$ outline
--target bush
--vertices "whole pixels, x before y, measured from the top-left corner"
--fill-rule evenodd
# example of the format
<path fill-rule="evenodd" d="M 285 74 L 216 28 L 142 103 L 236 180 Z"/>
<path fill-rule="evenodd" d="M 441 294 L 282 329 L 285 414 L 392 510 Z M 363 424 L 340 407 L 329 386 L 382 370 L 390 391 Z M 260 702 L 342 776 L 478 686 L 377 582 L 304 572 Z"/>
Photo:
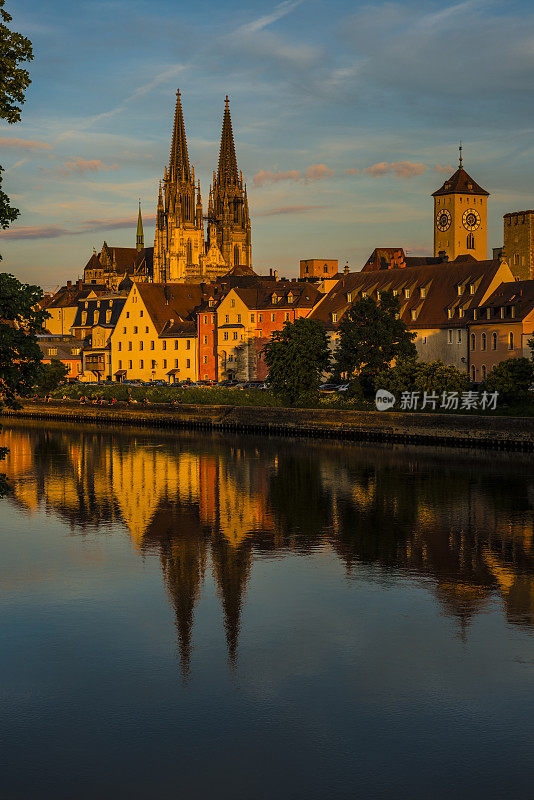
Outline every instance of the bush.
<path fill-rule="evenodd" d="M 420 362 L 415 359 L 406 359 L 380 373 L 375 382 L 375 389 L 386 389 L 399 398 L 402 392 L 435 392 L 439 394 L 446 392 L 461 392 L 466 390 L 468 385 L 467 375 L 453 366 L 447 365 L 440 360 L 432 362 Z"/>
<path fill-rule="evenodd" d="M 486 390 L 490 392 L 498 391 L 500 400 L 507 403 L 529 399 L 532 399 L 532 393 L 528 391 L 534 380 L 534 363 L 528 358 L 512 358 L 501 362 L 490 372 L 485 383 Z"/>

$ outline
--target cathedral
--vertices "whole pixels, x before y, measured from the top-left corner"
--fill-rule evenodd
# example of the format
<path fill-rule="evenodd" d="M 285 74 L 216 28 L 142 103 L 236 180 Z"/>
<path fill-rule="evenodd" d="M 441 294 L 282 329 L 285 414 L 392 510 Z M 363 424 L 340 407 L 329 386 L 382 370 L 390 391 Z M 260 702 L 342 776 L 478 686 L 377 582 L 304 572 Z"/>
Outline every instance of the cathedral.
<path fill-rule="evenodd" d="M 226 97 L 218 165 L 209 194 L 208 213 L 204 216 L 200 188 L 189 160 L 180 92 L 177 96 L 169 164 L 160 183 L 156 214 L 156 226 L 153 257 L 153 281 L 160 283 L 191 281 L 211 281 L 237 266 L 251 269 L 251 229 L 246 186 L 238 169 L 229 106 L 228 96 Z"/>

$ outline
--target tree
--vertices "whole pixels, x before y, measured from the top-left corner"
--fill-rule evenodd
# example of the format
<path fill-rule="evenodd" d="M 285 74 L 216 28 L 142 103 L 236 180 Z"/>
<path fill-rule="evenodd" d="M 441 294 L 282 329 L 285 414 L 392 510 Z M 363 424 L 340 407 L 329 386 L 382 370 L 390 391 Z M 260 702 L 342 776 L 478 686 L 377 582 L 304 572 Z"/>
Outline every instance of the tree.
<path fill-rule="evenodd" d="M 372 393 L 375 379 L 379 373 L 398 360 L 416 358 L 416 349 L 413 343 L 416 334 L 409 332 L 399 317 L 399 305 L 397 300 L 390 292 L 382 292 L 379 303 L 369 297 L 358 300 L 342 318 L 339 324 L 339 341 L 335 354 L 334 374 L 341 376 L 345 373 L 349 378 L 356 374 L 360 375 L 361 386 L 366 394 Z"/>
<path fill-rule="evenodd" d="M 533 394 L 528 390 L 534 382 L 534 363 L 528 358 L 509 358 L 495 366 L 486 379 L 485 386 L 488 391 L 499 393 L 499 399 L 507 403 L 512 403 L 518 401 L 523 401 L 530 398 Z"/>
<path fill-rule="evenodd" d="M 4 9 L 5 0 L 0 0 L 0 118 L 11 124 L 20 121 L 21 107 L 25 99 L 25 92 L 31 82 L 28 70 L 18 65 L 33 60 L 32 44 L 29 39 L 16 32 L 11 31 L 6 23 L 11 22 L 12 18 Z M 1 189 L 3 167 L 0 166 L 0 227 L 4 229 L 19 216 L 19 211 L 10 205 L 8 196 Z"/>
<path fill-rule="evenodd" d="M 309 403 L 316 399 L 323 372 L 328 368 L 330 355 L 325 329 L 318 321 L 302 318 L 292 323 L 286 322 L 282 331 L 274 332 L 271 339 L 264 347 L 265 360 L 269 370 L 269 380 L 275 393 L 283 399 L 290 406 Z"/>
<path fill-rule="evenodd" d="M 39 393 L 46 395 L 58 388 L 65 380 L 68 374 L 69 370 L 59 359 L 51 359 L 51 363 L 41 364 L 41 370 L 39 375 L 37 388 Z"/>
<path fill-rule="evenodd" d="M 461 392 L 466 390 L 468 386 L 468 378 L 466 373 L 451 365 L 447 365 L 440 360 L 429 362 L 420 362 L 413 358 L 400 360 L 394 365 L 379 373 L 375 381 L 375 389 L 385 389 L 398 397 L 405 391 L 434 392 L 441 394 L 445 392 Z"/>
<path fill-rule="evenodd" d="M 42 354 L 37 342 L 37 334 L 42 331 L 44 322 L 49 314 L 38 305 L 43 295 L 42 288 L 33 285 L 23 284 L 12 275 L 0 273 L 0 401 L 10 406 L 17 406 L 16 396 L 26 396 L 33 391 L 40 378 Z"/>

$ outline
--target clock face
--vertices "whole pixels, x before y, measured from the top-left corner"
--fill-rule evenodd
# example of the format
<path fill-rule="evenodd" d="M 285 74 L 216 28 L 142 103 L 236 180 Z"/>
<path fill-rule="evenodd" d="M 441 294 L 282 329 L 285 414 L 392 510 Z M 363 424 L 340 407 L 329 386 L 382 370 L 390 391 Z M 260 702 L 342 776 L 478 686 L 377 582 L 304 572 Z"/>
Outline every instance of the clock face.
<path fill-rule="evenodd" d="M 466 230 L 471 231 L 478 229 L 481 221 L 479 213 L 473 209 L 468 209 L 463 213 L 462 220 L 463 225 Z"/>
<path fill-rule="evenodd" d="M 442 209 L 438 211 L 436 218 L 436 225 L 438 229 L 443 232 L 449 228 L 451 224 L 451 216 L 450 212 L 446 209 Z"/>

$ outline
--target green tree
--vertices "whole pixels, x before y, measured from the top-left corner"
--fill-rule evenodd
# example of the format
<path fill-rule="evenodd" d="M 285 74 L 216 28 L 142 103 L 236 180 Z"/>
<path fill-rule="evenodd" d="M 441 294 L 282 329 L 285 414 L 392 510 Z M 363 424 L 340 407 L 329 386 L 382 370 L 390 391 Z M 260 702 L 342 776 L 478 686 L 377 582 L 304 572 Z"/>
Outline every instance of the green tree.
<path fill-rule="evenodd" d="M 467 390 L 468 386 L 468 377 L 466 373 L 461 371 L 452 365 L 448 365 L 440 360 L 432 362 L 419 362 L 415 379 L 415 389 L 422 392 L 426 391 L 427 393 L 434 392 L 440 394 L 444 392 L 462 392 Z"/>
<path fill-rule="evenodd" d="M 325 328 L 318 321 L 302 318 L 292 323 L 286 322 L 282 331 L 275 332 L 264 348 L 265 360 L 269 370 L 269 380 L 275 394 L 290 406 L 311 403 L 317 396 L 322 374 L 328 368 L 330 356 Z"/>
<path fill-rule="evenodd" d="M 360 381 L 365 394 L 372 393 L 376 377 L 392 363 L 400 359 L 416 358 L 416 350 L 413 340 L 416 334 L 409 332 L 399 317 L 399 302 L 390 292 L 382 292 L 379 303 L 369 297 L 358 300 L 342 318 L 339 324 L 339 341 L 335 354 L 334 375 L 339 376 L 346 374 L 349 378 L 356 374 L 360 375 Z"/>
<path fill-rule="evenodd" d="M 534 363 L 528 358 L 512 358 L 501 362 L 495 366 L 486 379 L 485 386 L 488 391 L 499 393 L 499 399 L 507 403 L 513 403 L 517 401 L 523 401 L 531 398 L 532 392 L 529 392 L 529 388 L 534 382 Z"/>
<path fill-rule="evenodd" d="M 0 273 L 0 402 L 12 406 L 17 406 L 17 396 L 25 396 L 33 391 L 40 378 L 42 354 L 37 342 L 37 334 L 42 331 L 44 322 L 48 315 L 39 305 L 43 295 L 42 289 L 38 286 L 23 284 L 12 275 Z"/>
<path fill-rule="evenodd" d="M 59 359 L 51 359 L 51 363 L 42 364 L 37 385 L 37 391 L 41 394 L 48 395 L 60 386 L 65 380 L 69 371 L 68 367 L 63 364 Z"/>

